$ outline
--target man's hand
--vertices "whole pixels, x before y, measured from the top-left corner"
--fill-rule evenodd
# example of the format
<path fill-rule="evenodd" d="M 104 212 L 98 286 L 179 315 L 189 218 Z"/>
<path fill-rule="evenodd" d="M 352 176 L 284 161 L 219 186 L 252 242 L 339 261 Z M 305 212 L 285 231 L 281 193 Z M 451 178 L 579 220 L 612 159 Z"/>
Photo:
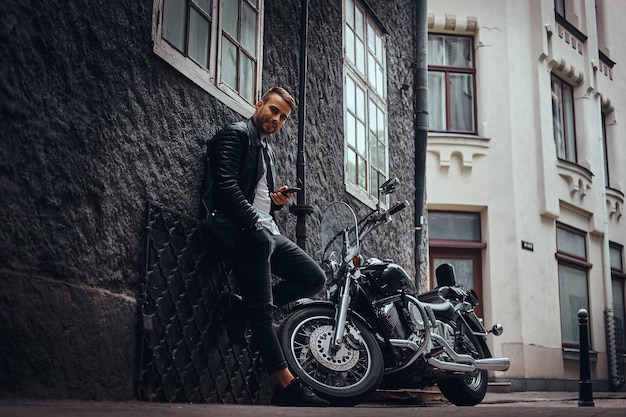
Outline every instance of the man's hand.
<path fill-rule="evenodd" d="M 292 197 L 294 197 L 292 193 L 283 194 L 282 192 L 288 189 L 288 185 L 283 185 L 274 192 L 270 192 L 270 197 L 272 200 L 274 204 L 282 206 L 283 205 L 287 204 Z"/>

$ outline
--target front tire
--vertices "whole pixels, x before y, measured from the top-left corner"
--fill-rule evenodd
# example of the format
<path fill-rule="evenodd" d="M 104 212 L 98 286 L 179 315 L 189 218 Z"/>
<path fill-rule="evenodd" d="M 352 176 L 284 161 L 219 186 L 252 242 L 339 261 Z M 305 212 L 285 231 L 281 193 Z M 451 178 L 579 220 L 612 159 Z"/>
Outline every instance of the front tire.
<path fill-rule="evenodd" d="M 488 372 L 485 370 L 477 370 L 475 374 L 464 377 L 447 378 L 439 380 L 437 384 L 443 395 L 453 404 L 457 406 L 474 406 L 482 402 L 487 392 L 488 386 Z M 459 353 L 468 354 L 477 359 L 485 358 L 485 354 L 481 344 L 477 337 L 471 333 L 469 329 L 465 327 L 465 333 L 462 342 L 459 346 L 455 346 L 455 350 Z"/>
<path fill-rule="evenodd" d="M 352 406 L 363 402 L 379 385 L 382 378 L 384 365 L 380 348 L 376 340 L 365 324 L 355 317 L 348 316 L 348 331 L 340 348 L 333 356 L 329 350 L 334 328 L 334 309 L 329 306 L 311 306 L 297 311 L 288 316 L 283 324 L 279 337 L 289 368 L 318 395 L 327 400 L 334 406 Z"/>

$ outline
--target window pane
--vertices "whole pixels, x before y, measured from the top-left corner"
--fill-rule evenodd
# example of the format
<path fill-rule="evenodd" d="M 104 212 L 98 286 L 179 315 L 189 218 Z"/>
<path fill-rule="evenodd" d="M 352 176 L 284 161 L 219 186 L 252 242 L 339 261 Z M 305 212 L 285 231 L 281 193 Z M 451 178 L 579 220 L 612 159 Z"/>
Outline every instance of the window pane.
<path fill-rule="evenodd" d="M 437 65 L 439 66 L 444 65 L 444 47 L 443 36 L 429 35 L 428 40 L 428 48 L 427 57 L 429 65 Z"/>
<path fill-rule="evenodd" d="M 564 17 L 565 17 L 565 11 L 564 0 L 555 0 L 555 11 L 560 15 Z"/>
<path fill-rule="evenodd" d="M 346 20 L 349 26 L 353 28 L 354 26 L 354 0 L 346 0 L 345 4 L 346 10 Z"/>
<path fill-rule="evenodd" d="M 347 75 L 346 80 L 346 104 L 347 108 L 351 110 L 355 113 L 356 113 L 355 91 L 355 83 L 353 79 Z"/>
<path fill-rule="evenodd" d="M 369 114 L 368 117 L 368 122 L 369 128 L 371 133 L 375 135 L 377 131 L 377 125 L 378 121 L 377 114 L 377 107 L 374 102 L 370 100 L 368 103 Z"/>
<path fill-rule="evenodd" d="M 366 176 L 367 176 L 366 171 L 367 167 L 365 159 L 361 157 L 357 157 L 357 166 L 358 170 L 357 174 L 358 176 L 357 185 L 358 185 L 363 188 L 367 189 Z"/>
<path fill-rule="evenodd" d="M 195 3 L 206 13 L 210 16 L 212 15 L 212 0 L 194 0 L 194 4 Z"/>
<path fill-rule="evenodd" d="M 244 4 L 243 8 L 242 21 L 242 36 L 241 43 L 244 48 L 251 54 L 256 57 L 256 44 L 257 22 L 257 15 L 256 11 L 249 6 Z"/>
<path fill-rule="evenodd" d="M 346 121 L 346 138 L 349 146 L 354 147 L 356 147 L 356 120 L 352 114 L 348 113 L 347 112 Z"/>
<path fill-rule="evenodd" d="M 370 53 L 368 53 L 367 76 L 369 82 L 371 86 L 376 87 L 376 69 L 375 60 L 374 56 Z"/>
<path fill-rule="evenodd" d="M 383 52 L 383 40 L 381 36 L 377 34 L 375 34 L 376 38 L 376 56 L 378 60 L 382 62 L 384 57 Z"/>
<path fill-rule="evenodd" d="M 428 212 L 428 232 L 430 238 L 456 240 L 481 241 L 480 226 L 480 213 L 444 212 Z"/>
<path fill-rule="evenodd" d="M 375 69 L 376 73 L 376 86 L 375 84 L 376 91 L 381 98 L 385 98 L 385 86 L 384 81 L 383 68 L 381 65 L 377 64 L 376 65 Z"/>
<path fill-rule="evenodd" d="M 446 61 L 445 65 L 455 67 L 461 67 L 470 68 L 473 66 L 472 61 L 472 56 L 471 41 L 469 38 L 451 37 L 445 37 L 446 57 Z"/>
<path fill-rule="evenodd" d="M 241 56 L 240 81 L 240 93 L 248 102 L 253 103 L 254 101 L 254 90 L 255 68 L 255 62 L 249 58 L 249 57 L 242 53 Z"/>
<path fill-rule="evenodd" d="M 373 193 L 377 193 L 378 187 L 379 189 L 380 184 L 378 180 L 378 171 L 377 171 L 373 169 L 371 170 L 370 179 L 370 185 Z"/>
<path fill-rule="evenodd" d="M 564 265 L 559 265 L 560 310 L 561 316 L 562 342 L 567 343 L 579 344 L 579 336 L 578 319 L 577 314 L 579 310 L 585 308 L 589 313 L 588 302 L 586 272 Z"/>
<path fill-rule="evenodd" d="M 351 29 L 346 29 L 346 56 L 349 60 L 351 63 L 356 64 L 355 38 L 354 34 Z"/>
<path fill-rule="evenodd" d="M 348 177 L 349 181 L 354 182 L 352 183 L 357 183 L 356 164 L 356 156 L 355 152 L 350 149 L 348 149 L 347 154 L 347 165 Z"/>
<path fill-rule="evenodd" d="M 446 127 L 445 119 L 446 115 L 446 108 L 445 77 L 444 73 L 428 71 L 428 95 L 429 129 L 436 130 L 444 130 Z"/>
<path fill-rule="evenodd" d="M 209 21 L 202 17 L 199 13 L 192 9 L 190 10 L 190 26 L 189 41 L 188 56 L 204 67 L 208 67 L 208 57 L 209 43 L 210 25 Z"/>
<path fill-rule="evenodd" d="M 474 131 L 474 113 L 473 105 L 474 101 L 473 86 L 473 76 L 466 74 L 450 74 L 450 106 L 451 130 Z"/>
<path fill-rule="evenodd" d="M 239 40 L 237 28 L 237 22 L 239 14 L 238 9 L 239 4 L 239 0 L 222 0 L 222 26 L 223 30 L 229 34 L 233 38 Z"/>
<path fill-rule="evenodd" d="M 186 0 L 165 0 L 164 3 L 162 36 L 181 52 L 184 52 L 185 48 L 185 37 L 186 29 L 185 25 L 187 5 Z"/>
<path fill-rule="evenodd" d="M 561 86 L 559 81 L 553 77 L 551 82 L 552 86 L 551 94 L 553 118 L 553 130 L 557 156 L 560 159 L 565 159 L 565 136 L 563 122 L 563 106 Z"/>
<path fill-rule="evenodd" d="M 366 58 L 365 53 L 365 48 L 363 43 L 360 39 L 356 38 L 355 41 L 355 63 L 358 70 L 363 74 L 366 72 L 365 67 L 365 62 Z"/>
<path fill-rule="evenodd" d="M 357 147 L 357 151 L 362 155 L 366 155 L 367 150 L 366 147 L 366 133 L 365 124 L 359 121 L 358 121 L 356 125 L 357 129 L 356 134 Z"/>
<path fill-rule="evenodd" d="M 384 113 L 380 108 L 376 107 L 377 111 L 377 128 L 376 132 L 379 139 L 383 141 L 385 141 L 386 135 L 385 136 L 386 131 L 385 128 Z"/>
<path fill-rule="evenodd" d="M 365 92 L 359 86 L 355 86 L 356 88 L 356 109 L 355 107 L 357 117 L 362 120 L 365 120 Z"/>
<path fill-rule="evenodd" d="M 372 25 L 368 23 L 367 28 L 367 43 L 369 51 L 371 51 L 372 55 L 375 55 L 376 51 L 376 38 L 374 29 Z"/>
<path fill-rule="evenodd" d="M 564 128 L 566 151 L 566 159 L 572 162 L 576 162 L 576 146 L 575 141 L 574 118 L 573 93 L 571 86 L 564 84 L 562 85 L 563 91 L 563 108 Z"/>
<path fill-rule="evenodd" d="M 372 168 L 376 168 L 380 169 L 380 164 L 378 160 L 378 142 L 375 136 L 376 135 L 370 134 L 369 139 L 370 161 Z M 375 184 L 373 184 L 374 188 Z"/>
<path fill-rule="evenodd" d="M 355 32 L 358 38 L 363 39 L 365 38 L 364 27 L 364 17 L 362 11 L 357 7 L 355 7 L 355 22 L 354 26 Z"/>
<path fill-rule="evenodd" d="M 614 311 L 614 317 L 619 319 L 619 323 L 621 327 L 621 333 L 623 336 L 623 341 L 625 347 L 626 345 L 626 334 L 625 330 L 626 316 L 626 308 L 624 300 L 625 294 L 625 286 L 624 281 L 620 280 L 612 280 L 613 307 Z"/>
<path fill-rule="evenodd" d="M 221 80 L 236 90 L 237 88 L 237 47 L 224 36 L 222 36 L 221 73 Z"/>
<path fill-rule="evenodd" d="M 583 236 L 561 228 L 557 228 L 557 250 L 560 252 L 565 252 L 569 254 L 577 256 L 581 258 L 586 259 L 586 252 L 585 237 Z"/>
<path fill-rule="evenodd" d="M 620 248 L 615 247 L 611 247 L 610 250 L 610 262 L 611 268 L 615 269 L 619 271 L 623 271 L 622 256 L 622 252 Z"/>

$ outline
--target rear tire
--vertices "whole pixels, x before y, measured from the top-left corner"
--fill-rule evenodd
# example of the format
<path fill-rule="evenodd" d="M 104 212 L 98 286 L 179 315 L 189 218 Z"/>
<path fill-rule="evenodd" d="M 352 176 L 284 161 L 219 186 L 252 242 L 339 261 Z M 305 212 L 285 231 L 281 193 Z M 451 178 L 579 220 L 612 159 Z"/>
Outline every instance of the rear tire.
<path fill-rule="evenodd" d="M 482 402 L 486 394 L 488 387 L 488 372 L 485 370 L 477 370 L 475 375 L 464 377 L 447 378 L 439 380 L 437 384 L 443 395 L 453 404 L 459 406 L 474 406 Z M 455 346 L 455 350 L 459 353 L 468 354 L 477 359 L 485 358 L 484 351 L 480 342 L 476 336 L 472 334 L 466 326 L 462 347 L 460 348 Z"/>
<path fill-rule="evenodd" d="M 279 338 L 290 370 L 295 374 L 319 396 L 327 400 L 334 406 L 352 406 L 363 402 L 379 385 L 382 378 L 384 365 L 380 348 L 376 340 L 364 323 L 352 316 L 348 316 L 348 328 L 361 337 L 354 338 L 347 333 L 339 350 L 335 355 L 330 354 L 328 348 L 332 339 L 335 309 L 329 306 L 313 306 L 296 311 L 288 316 L 281 327 Z"/>

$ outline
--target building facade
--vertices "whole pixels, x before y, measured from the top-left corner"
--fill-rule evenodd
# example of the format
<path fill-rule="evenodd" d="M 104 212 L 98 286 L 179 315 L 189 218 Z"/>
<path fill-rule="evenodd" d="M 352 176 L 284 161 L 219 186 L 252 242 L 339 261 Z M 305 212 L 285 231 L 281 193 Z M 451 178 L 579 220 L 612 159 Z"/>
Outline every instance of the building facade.
<path fill-rule="evenodd" d="M 377 202 L 376 184 L 396 175 L 403 185 L 397 199 L 412 199 L 414 121 L 411 85 L 415 51 L 414 3 L 405 1 L 197 0 L 27 2 L 7 0 L 0 5 L 0 362 L 0 396 L 97 399 L 132 399 L 137 372 L 138 321 L 137 286 L 145 254 L 146 202 L 150 199 L 197 220 L 199 192 L 206 141 L 224 125 L 250 116 L 262 92 L 276 85 L 286 87 L 307 110 L 302 121 L 297 113 L 274 138 L 279 182 L 295 186 L 299 121 L 305 124 L 306 202 L 314 211 L 307 217 L 307 251 L 319 258 L 319 220 L 323 209 L 334 200 L 348 201 L 362 216 Z M 384 230 L 369 237 L 368 252 L 394 259 L 410 271 L 415 271 L 413 213 L 409 207 Z M 302 4 L 308 4 L 306 104 L 299 100 Z M 295 239 L 295 217 L 283 209 L 278 219 L 284 234 Z"/>
<path fill-rule="evenodd" d="M 578 311 L 584 307 L 589 313 L 592 377 L 600 389 L 619 389 L 623 384 L 624 325 L 626 220 L 623 208 L 626 189 L 626 132 L 622 118 L 626 113 L 626 72 L 623 66 L 626 54 L 621 45 L 626 34 L 626 12 L 619 1 L 602 0 L 462 1 L 429 1 L 429 127 L 427 177 L 429 224 L 429 257 L 431 270 L 443 261 L 452 261 L 465 284 L 476 289 L 483 299 L 482 310 L 486 323 L 501 322 L 505 328 L 503 336 L 493 339 L 493 354 L 511 357 L 511 367 L 506 373 L 496 373 L 495 379 L 510 382 L 513 389 L 576 389 L 579 373 L 579 342 Z"/>

